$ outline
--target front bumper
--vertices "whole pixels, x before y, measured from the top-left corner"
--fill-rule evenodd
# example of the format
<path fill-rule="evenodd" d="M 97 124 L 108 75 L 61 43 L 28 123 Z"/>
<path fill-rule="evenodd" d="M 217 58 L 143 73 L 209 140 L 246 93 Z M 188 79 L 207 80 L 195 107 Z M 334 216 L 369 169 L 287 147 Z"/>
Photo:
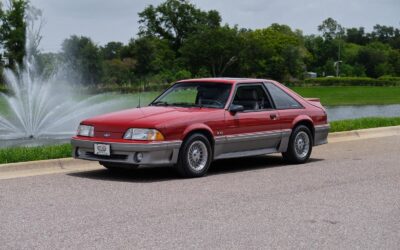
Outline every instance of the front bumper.
<path fill-rule="evenodd" d="M 142 166 L 151 165 L 149 166 L 166 165 L 172 165 L 177 163 L 179 151 L 182 141 L 176 141 L 151 142 L 147 143 L 125 143 L 107 142 L 75 139 L 71 139 L 71 143 L 73 147 L 73 151 L 72 153 L 74 158 L 95 161 L 110 162 L 128 164 Z M 100 156 L 94 154 L 94 143 L 110 144 L 111 154 L 110 156 Z M 142 160 L 138 161 L 135 156 L 139 152 L 143 154 Z"/>

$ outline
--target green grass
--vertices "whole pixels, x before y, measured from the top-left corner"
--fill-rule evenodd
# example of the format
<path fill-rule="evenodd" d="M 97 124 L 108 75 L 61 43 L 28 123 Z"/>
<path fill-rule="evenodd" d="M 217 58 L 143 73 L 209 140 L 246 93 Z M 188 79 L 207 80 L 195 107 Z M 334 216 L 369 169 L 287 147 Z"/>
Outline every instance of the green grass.
<path fill-rule="evenodd" d="M 335 132 L 348 131 L 362 129 L 381 127 L 393 126 L 397 126 L 400 125 L 400 117 L 369 117 L 367 118 L 352 119 L 348 120 L 334 121 L 330 123 L 331 127 L 330 132 Z"/>
<path fill-rule="evenodd" d="M 304 97 L 311 97 L 320 98 L 323 105 L 327 106 L 348 105 L 375 105 L 396 104 L 400 104 L 400 87 L 384 87 L 362 86 L 341 86 L 339 87 L 293 87 L 292 89 Z"/>
<path fill-rule="evenodd" d="M 71 157 L 71 144 L 64 144 L 62 145 L 47 146 L 35 147 L 22 147 L 6 148 L 0 149 L 0 164 L 19 162 L 32 161 L 42 160 L 63 158 L 67 157 Z"/>

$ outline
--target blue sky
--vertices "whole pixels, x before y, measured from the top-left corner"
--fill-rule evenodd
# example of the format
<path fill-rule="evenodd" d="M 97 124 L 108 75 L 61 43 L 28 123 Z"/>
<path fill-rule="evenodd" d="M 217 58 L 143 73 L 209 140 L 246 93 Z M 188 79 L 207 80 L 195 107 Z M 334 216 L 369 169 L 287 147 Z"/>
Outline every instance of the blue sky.
<path fill-rule="evenodd" d="M 400 27 L 400 0 L 296 0 L 212 0 L 193 0 L 192 3 L 205 10 L 215 9 L 219 11 L 223 18 L 223 22 L 232 25 L 237 24 L 241 27 L 253 29 L 266 27 L 273 23 L 287 24 L 293 28 L 301 29 L 306 34 L 317 33 L 317 26 L 328 17 L 332 17 L 346 27 L 356 27 L 363 26 L 369 32 L 376 23 Z M 157 0 L 144 1 L 138 0 L 31 0 L 31 4 L 38 8 L 42 9 L 45 22 L 42 32 L 43 38 L 41 47 L 43 51 L 59 51 L 62 40 L 74 34 L 89 36 L 99 45 L 103 45 L 109 41 L 120 41 L 125 43 L 135 36 L 138 30 L 138 13 L 151 3 L 155 5 L 163 1 Z"/>

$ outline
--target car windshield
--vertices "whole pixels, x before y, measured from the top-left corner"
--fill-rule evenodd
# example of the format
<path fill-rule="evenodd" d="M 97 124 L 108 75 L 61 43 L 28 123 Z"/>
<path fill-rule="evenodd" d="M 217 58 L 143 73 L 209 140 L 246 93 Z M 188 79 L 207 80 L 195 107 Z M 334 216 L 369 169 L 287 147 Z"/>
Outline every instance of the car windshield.
<path fill-rule="evenodd" d="M 163 94 L 155 100 L 149 105 L 153 106 L 170 106 L 193 107 L 223 108 L 224 108 L 230 93 L 231 88 L 231 84 L 215 83 L 198 83 L 180 83 L 176 84 L 169 89 Z"/>

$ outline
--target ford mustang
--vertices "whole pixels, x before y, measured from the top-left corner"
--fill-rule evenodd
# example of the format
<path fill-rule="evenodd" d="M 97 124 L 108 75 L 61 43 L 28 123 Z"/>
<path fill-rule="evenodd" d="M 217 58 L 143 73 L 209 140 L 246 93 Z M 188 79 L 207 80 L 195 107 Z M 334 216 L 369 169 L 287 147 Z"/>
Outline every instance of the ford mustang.
<path fill-rule="evenodd" d="M 117 170 L 123 168 L 134 168 L 140 166 L 174 166 L 183 177 L 199 177 L 206 174 L 212 161 L 222 159 L 280 153 L 287 162 L 297 164 L 306 162 L 309 158 L 313 147 L 326 143 L 329 130 L 326 111 L 317 98 L 303 98 L 280 83 L 271 80 L 232 78 L 206 78 L 179 81 L 165 91 L 146 107 L 140 107 L 102 115 L 82 121 L 77 131 L 77 135 L 72 138 L 73 154 L 74 158 L 96 161 L 110 170 Z"/>

